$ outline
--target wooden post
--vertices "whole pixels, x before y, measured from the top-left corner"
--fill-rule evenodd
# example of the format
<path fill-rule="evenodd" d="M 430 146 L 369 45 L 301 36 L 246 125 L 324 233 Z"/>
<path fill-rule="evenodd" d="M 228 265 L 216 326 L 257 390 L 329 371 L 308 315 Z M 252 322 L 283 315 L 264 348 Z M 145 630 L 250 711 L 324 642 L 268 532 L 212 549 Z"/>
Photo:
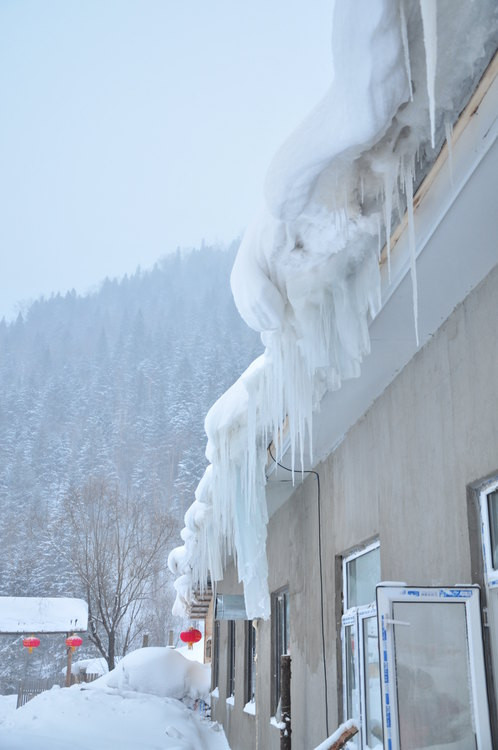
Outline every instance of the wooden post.
<path fill-rule="evenodd" d="M 174 632 L 173 630 L 169 630 L 168 639 L 168 646 L 173 647 L 174 643 Z"/>
<path fill-rule="evenodd" d="M 148 647 L 149 643 L 149 635 L 144 633 L 142 643 L 142 648 L 144 648 Z"/>
<path fill-rule="evenodd" d="M 73 650 L 69 645 L 67 648 L 67 661 L 66 676 L 65 687 L 71 687 L 72 671 L 72 654 Z"/>
<path fill-rule="evenodd" d="M 291 750 L 291 659 L 290 655 L 285 654 L 281 656 L 280 668 L 281 672 L 281 694 L 280 698 L 281 704 L 281 722 L 284 726 L 280 729 L 280 750 Z"/>

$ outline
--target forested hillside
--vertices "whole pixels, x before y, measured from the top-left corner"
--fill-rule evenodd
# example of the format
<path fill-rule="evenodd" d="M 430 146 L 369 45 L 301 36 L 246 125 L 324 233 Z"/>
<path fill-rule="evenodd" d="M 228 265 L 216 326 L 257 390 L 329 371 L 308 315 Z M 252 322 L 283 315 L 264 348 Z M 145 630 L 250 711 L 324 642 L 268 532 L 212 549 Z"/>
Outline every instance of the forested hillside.
<path fill-rule="evenodd" d="M 36 302 L 12 324 L 0 323 L 0 546 L 0 595 L 78 595 L 78 586 L 64 557 L 65 536 L 61 531 L 63 499 L 93 479 L 119 484 L 121 490 L 167 509 L 177 526 L 205 469 L 203 419 L 208 408 L 261 350 L 260 338 L 240 320 L 231 297 L 228 280 L 235 250 L 205 247 L 198 251 L 177 253 L 164 258 L 151 270 L 118 280 L 105 280 L 98 292 L 82 297 L 72 293 Z"/>

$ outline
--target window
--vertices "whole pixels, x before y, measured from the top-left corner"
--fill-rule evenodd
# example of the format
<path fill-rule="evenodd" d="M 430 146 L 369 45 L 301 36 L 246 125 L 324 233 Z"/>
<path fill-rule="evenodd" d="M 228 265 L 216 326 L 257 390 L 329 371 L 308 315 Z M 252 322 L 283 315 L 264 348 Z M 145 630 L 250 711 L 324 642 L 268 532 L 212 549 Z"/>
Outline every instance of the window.
<path fill-rule="evenodd" d="M 380 549 L 379 542 L 375 542 L 343 558 L 343 577 L 344 611 L 363 605 L 374 603 L 376 586 L 380 579 Z"/>
<path fill-rule="evenodd" d="M 228 651 L 227 668 L 228 666 L 227 677 L 227 700 L 233 699 L 235 694 L 235 621 L 231 619 L 228 623 L 228 640 L 227 645 Z"/>
<path fill-rule="evenodd" d="M 212 671 L 212 689 L 216 689 L 219 685 L 219 658 L 220 636 L 220 623 L 217 619 L 214 622 L 214 639 L 213 648 Z"/>
<path fill-rule="evenodd" d="M 255 702 L 255 685 L 256 671 L 255 667 L 256 647 L 256 631 L 253 625 L 252 621 L 246 621 L 246 676 L 245 703 Z"/>
<path fill-rule="evenodd" d="M 358 735 L 347 745 L 353 749 L 382 747 L 382 722 L 377 622 L 375 598 L 375 588 L 380 579 L 380 547 L 377 541 L 344 557 L 342 563 L 343 581 L 344 612 L 341 624 L 343 708 L 344 719 L 355 719 L 359 730 Z"/>
<path fill-rule="evenodd" d="M 378 621 L 382 639 L 382 704 L 387 746 L 395 750 L 410 748 L 420 749 L 442 747 L 446 750 L 483 750 L 492 747 L 489 719 L 484 664 L 478 587 L 422 588 L 382 585 L 377 588 Z"/>
<path fill-rule="evenodd" d="M 272 715 L 276 714 L 280 698 L 281 689 L 280 676 L 280 656 L 289 652 L 290 633 L 289 628 L 289 596 L 288 589 L 284 589 L 272 595 L 272 638 L 273 642 L 272 655 Z"/>
<path fill-rule="evenodd" d="M 482 529 L 486 584 L 490 588 L 498 587 L 498 481 L 495 481 L 480 492 L 480 508 Z"/>

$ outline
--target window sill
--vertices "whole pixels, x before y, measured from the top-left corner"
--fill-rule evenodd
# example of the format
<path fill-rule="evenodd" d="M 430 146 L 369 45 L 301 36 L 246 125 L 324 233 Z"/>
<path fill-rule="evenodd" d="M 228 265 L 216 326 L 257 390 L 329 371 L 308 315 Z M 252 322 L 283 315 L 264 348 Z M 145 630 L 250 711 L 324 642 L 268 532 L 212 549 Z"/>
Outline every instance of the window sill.
<path fill-rule="evenodd" d="M 254 700 L 247 703 L 246 703 L 243 709 L 244 712 L 250 715 L 255 715 L 256 713 L 256 705 Z"/>

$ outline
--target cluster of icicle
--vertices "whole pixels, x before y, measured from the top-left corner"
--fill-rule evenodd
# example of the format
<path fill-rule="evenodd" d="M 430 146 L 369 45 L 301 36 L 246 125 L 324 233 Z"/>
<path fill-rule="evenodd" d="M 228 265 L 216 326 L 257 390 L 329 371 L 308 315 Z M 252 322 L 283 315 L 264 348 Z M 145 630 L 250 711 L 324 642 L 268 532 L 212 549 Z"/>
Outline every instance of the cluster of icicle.
<path fill-rule="evenodd" d="M 212 407 L 206 418 L 208 467 L 184 520 L 183 545 L 170 552 L 169 565 L 176 578 L 175 614 L 184 615 L 196 591 L 221 578 L 228 557 L 233 555 L 244 589 L 247 617 L 269 617 L 270 603 L 267 583 L 265 471 L 268 459 L 267 446 L 273 440 L 277 458 L 289 447 L 292 469 L 303 467 L 306 459 L 312 464 L 312 416 L 326 390 L 340 388 L 342 380 L 360 375 L 360 365 L 370 346 L 368 325 L 380 307 L 379 251 L 385 240 L 389 265 L 392 218 L 408 210 L 415 330 L 418 338 L 413 195 L 416 159 L 430 158 L 446 120 L 453 121 L 457 104 L 450 96 L 478 56 L 479 32 L 473 45 L 467 33 L 468 60 L 458 47 L 458 28 L 472 29 L 484 11 L 475 3 L 422 0 L 418 3 L 388 0 L 335 0 L 333 30 L 334 80 L 328 93 L 276 155 L 266 178 L 264 210 L 244 235 L 232 274 L 232 289 L 239 312 L 250 326 L 261 332 L 266 351 Z M 444 17 L 445 45 L 452 45 L 457 55 L 443 54 L 441 75 L 448 88 L 436 93 L 436 11 Z M 489 16 L 492 2 L 483 1 Z"/>

